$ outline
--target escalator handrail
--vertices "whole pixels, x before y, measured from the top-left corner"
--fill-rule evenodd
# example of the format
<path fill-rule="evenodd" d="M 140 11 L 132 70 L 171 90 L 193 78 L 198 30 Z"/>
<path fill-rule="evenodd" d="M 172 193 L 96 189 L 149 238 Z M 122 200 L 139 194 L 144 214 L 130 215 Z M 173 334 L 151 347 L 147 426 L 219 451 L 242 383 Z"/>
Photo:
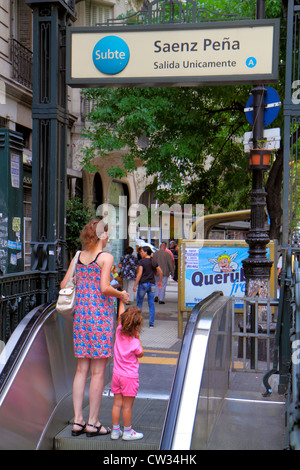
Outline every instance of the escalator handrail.
<path fill-rule="evenodd" d="M 15 368 L 33 333 L 37 329 L 39 324 L 43 324 L 45 318 L 52 314 L 55 309 L 56 302 L 50 302 L 45 304 L 41 305 L 35 309 L 33 315 L 29 313 L 28 316 L 29 320 L 23 328 L 18 338 L 16 339 L 12 336 L 5 347 L 7 347 L 10 341 L 15 341 L 15 345 L 14 345 L 10 354 L 6 361 L 2 370 L 0 374 L 0 398 Z M 26 316 L 24 319 L 26 323 Z"/>
<path fill-rule="evenodd" d="M 216 291 L 197 304 L 192 310 L 185 329 L 180 352 L 172 385 L 171 392 L 161 438 L 160 447 L 161 450 L 167 450 L 171 449 L 173 439 L 175 430 L 181 396 L 183 388 L 188 360 L 194 334 L 200 317 L 203 311 L 212 303 L 222 296 L 224 292 Z"/>

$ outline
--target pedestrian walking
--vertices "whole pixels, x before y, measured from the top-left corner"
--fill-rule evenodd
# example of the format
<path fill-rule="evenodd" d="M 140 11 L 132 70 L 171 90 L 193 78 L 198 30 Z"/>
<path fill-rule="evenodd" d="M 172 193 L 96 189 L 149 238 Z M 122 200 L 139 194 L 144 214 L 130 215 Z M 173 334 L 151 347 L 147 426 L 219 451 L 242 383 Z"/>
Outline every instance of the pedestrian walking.
<path fill-rule="evenodd" d="M 147 298 L 149 309 L 149 326 L 151 329 L 154 325 L 155 317 L 154 295 L 155 281 L 154 272 L 157 272 L 159 277 L 158 283 L 161 287 L 162 275 L 163 275 L 162 271 L 156 262 L 151 257 L 152 252 L 150 247 L 145 246 L 140 249 L 141 259 L 138 263 L 137 271 L 137 275 L 133 289 L 135 293 L 137 290 L 137 305 L 141 310 L 143 303 L 144 297 L 147 293 Z"/>
<path fill-rule="evenodd" d="M 160 249 L 153 254 L 153 259 L 158 265 L 161 269 L 163 274 L 161 288 L 159 285 L 159 280 L 157 276 L 155 278 L 155 301 L 158 301 L 160 305 L 165 303 L 165 294 L 167 283 L 169 276 L 174 274 L 174 263 L 170 254 L 166 250 L 166 245 L 165 241 L 160 245 Z"/>
<path fill-rule="evenodd" d="M 119 312 L 114 349 L 114 357 L 113 374 L 111 386 L 111 390 L 114 394 L 114 401 L 112 409 L 112 417 L 113 429 L 110 438 L 116 440 L 122 436 L 122 440 L 135 440 L 143 438 L 143 434 L 135 431 L 132 427 L 132 407 L 139 388 L 139 363 L 138 358 L 142 357 L 144 352 L 140 340 L 139 335 L 143 320 L 141 309 L 136 306 L 130 306 L 125 310 L 124 302 L 120 302 L 119 308 Z M 121 412 L 122 413 L 124 429 L 123 434 L 120 427 Z"/>
<path fill-rule="evenodd" d="M 173 242 L 171 250 L 172 252 L 175 264 L 174 269 L 174 273 L 173 280 L 177 282 L 178 282 L 178 244 L 175 242 Z"/>
<path fill-rule="evenodd" d="M 123 283 L 123 289 L 129 293 L 129 299 L 128 303 L 132 303 L 134 300 L 134 296 L 133 287 L 135 282 L 137 271 L 137 264 L 138 260 L 133 254 L 134 249 L 130 246 L 126 248 L 124 255 L 120 258 L 119 267 L 121 270 L 121 275 Z"/>
<path fill-rule="evenodd" d="M 114 319 L 114 296 L 127 303 L 129 295 L 124 291 L 120 292 L 110 285 L 113 262 L 113 256 L 109 253 L 103 252 L 108 240 L 108 235 L 103 222 L 93 218 L 83 229 L 80 236 L 83 247 L 76 266 L 76 303 L 73 320 L 74 353 L 77 360 L 77 366 L 73 384 L 73 394 L 74 420 L 72 432 L 72 436 L 78 436 L 85 432 L 88 438 L 97 435 L 109 434 L 111 430 L 103 426 L 99 420 L 99 414 L 104 383 L 104 374 L 108 358 L 113 355 Z M 82 412 L 85 388 L 89 370 L 91 371 L 91 377 L 89 391 L 89 414 L 88 423 L 85 423 Z M 69 279 L 72 268 L 73 259 L 67 272 L 61 284 L 61 288 L 65 287 Z"/>
<path fill-rule="evenodd" d="M 136 245 L 136 254 L 137 260 L 140 260 L 141 258 L 140 251 L 141 247 L 138 245 Z"/>

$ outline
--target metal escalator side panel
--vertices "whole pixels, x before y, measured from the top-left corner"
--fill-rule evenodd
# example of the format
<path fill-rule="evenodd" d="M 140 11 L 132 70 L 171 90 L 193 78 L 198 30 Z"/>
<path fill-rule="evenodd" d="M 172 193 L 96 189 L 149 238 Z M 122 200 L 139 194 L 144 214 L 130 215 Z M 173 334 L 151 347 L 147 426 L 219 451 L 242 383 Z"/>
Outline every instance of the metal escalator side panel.
<path fill-rule="evenodd" d="M 0 449 L 35 449 L 38 442 L 54 406 L 55 402 L 55 396 L 52 383 L 50 366 L 47 360 L 47 350 L 44 332 L 42 329 L 33 342 L 20 367 L 14 376 L 10 387 L 7 392 L 1 408 L 0 419 L 1 440 Z"/>
<path fill-rule="evenodd" d="M 221 304 L 214 314 L 210 330 L 208 339 L 204 366 L 194 420 L 194 426 L 192 432 L 190 447 L 191 450 L 197 450 L 206 449 L 213 430 L 218 420 L 229 385 L 229 376 L 231 361 L 231 349 L 232 343 L 231 338 L 232 334 L 231 321 L 231 300 L 227 301 L 225 296 Z"/>
<path fill-rule="evenodd" d="M 0 448 L 8 450 L 36 449 L 39 444 L 50 417 L 58 402 L 71 392 L 74 370 L 73 344 L 71 331 L 72 327 L 72 319 L 66 320 L 56 313 L 55 306 L 50 306 L 39 314 L 29 329 L 30 321 L 18 340 L 12 355 L 3 369 L 2 374 L 5 372 L 0 400 L 1 400 L 0 415 Z"/>
<path fill-rule="evenodd" d="M 0 354 L 0 407 L 5 396 L 5 390 L 9 385 L 12 379 L 12 374 L 17 372 L 18 367 L 17 366 L 22 355 L 24 355 L 25 348 L 29 346 L 28 342 L 32 332 L 46 315 L 49 310 L 49 303 L 35 308 L 24 317 L 15 329 L 9 340 Z"/>
<path fill-rule="evenodd" d="M 210 295 L 205 299 L 200 302 L 193 308 L 188 320 L 184 333 L 182 341 L 181 348 L 174 377 L 164 424 L 160 444 L 160 449 L 165 450 L 171 449 L 174 435 L 178 412 L 182 395 L 183 388 L 187 366 L 194 334 L 199 320 L 199 316 L 203 311 L 206 308 L 217 299 L 224 294 L 218 291 Z"/>
<path fill-rule="evenodd" d="M 197 409 L 197 405 L 204 368 L 207 345 L 209 333 L 207 330 L 200 330 L 194 335 L 189 358 L 187 365 L 185 379 L 182 392 L 182 397 L 179 408 L 172 446 L 172 450 L 190 449 L 192 435 L 194 426 L 194 422 Z"/>
<path fill-rule="evenodd" d="M 228 383 L 231 353 L 231 303 L 229 298 L 214 293 L 195 307 L 192 312 L 185 333 L 174 379 L 160 445 L 160 449 L 185 450 L 206 448 L 209 436 L 216 420 L 226 391 L 228 387 Z"/>

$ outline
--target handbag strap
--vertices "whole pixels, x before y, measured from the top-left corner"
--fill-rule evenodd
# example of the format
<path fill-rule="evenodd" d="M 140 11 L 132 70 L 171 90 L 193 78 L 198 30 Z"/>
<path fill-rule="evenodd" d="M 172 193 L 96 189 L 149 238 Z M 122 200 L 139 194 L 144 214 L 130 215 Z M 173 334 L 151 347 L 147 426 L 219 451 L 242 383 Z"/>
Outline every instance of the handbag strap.
<path fill-rule="evenodd" d="M 70 278 L 72 279 L 74 277 L 76 266 L 78 262 L 79 256 L 81 252 L 82 251 L 77 251 L 74 258 L 73 268 L 71 274 Z"/>

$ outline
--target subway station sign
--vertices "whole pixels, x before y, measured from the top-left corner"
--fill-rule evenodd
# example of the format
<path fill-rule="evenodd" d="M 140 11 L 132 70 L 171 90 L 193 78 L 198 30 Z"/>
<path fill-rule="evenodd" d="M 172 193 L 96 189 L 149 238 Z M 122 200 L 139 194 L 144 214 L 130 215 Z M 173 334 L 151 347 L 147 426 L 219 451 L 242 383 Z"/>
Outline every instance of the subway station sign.
<path fill-rule="evenodd" d="M 67 84 L 74 87 L 171 86 L 193 86 L 225 83 L 229 84 L 266 82 L 270 83 L 278 80 L 279 36 L 279 19 L 243 21 L 176 25 L 167 25 L 87 27 L 70 27 L 67 31 Z"/>

